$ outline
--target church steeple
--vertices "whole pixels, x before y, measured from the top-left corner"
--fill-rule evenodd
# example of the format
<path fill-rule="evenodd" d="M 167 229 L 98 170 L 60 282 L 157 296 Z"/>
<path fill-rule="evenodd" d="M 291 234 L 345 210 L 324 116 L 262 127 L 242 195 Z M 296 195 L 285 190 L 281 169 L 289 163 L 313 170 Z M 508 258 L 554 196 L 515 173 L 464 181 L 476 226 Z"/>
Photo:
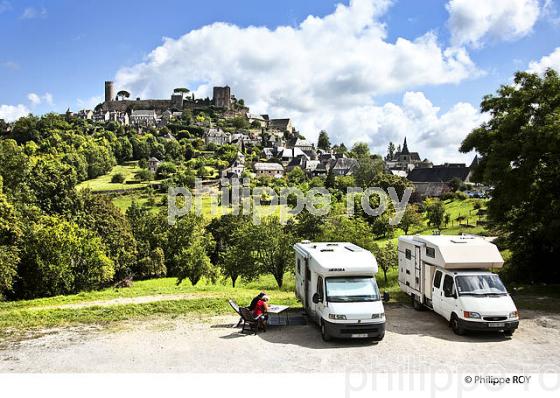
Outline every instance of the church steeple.
<path fill-rule="evenodd" d="M 405 136 L 404 140 L 403 147 L 402 146 L 401 154 L 409 154 L 408 146 L 407 145 L 407 140 Z"/>

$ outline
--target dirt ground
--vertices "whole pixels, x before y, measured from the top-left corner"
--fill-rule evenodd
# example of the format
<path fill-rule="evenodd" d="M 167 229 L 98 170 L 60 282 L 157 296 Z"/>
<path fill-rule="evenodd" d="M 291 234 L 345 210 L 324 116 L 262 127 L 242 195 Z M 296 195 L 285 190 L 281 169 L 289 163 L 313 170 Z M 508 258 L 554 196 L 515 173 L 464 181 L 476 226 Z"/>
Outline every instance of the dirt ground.
<path fill-rule="evenodd" d="M 124 323 L 108 328 L 97 326 L 86 326 L 47 330 L 25 336 L 11 337 L 0 342 L 0 372 L 299 372 L 344 372 L 348 371 L 389 372 L 419 372 L 442 371 L 475 372 L 560 372 L 560 316 L 537 312 L 523 311 L 520 327 L 511 339 L 501 335 L 483 334 L 455 336 L 442 318 L 430 311 L 418 312 L 404 305 L 390 305 L 386 307 L 387 329 L 385 339 L 378 344 L 359 340 L 323 342 L 316 325 L 274 327 L 258 335 L 241 335 L 233 325 L 238 321 L 234 315 L 195 320 L 185 319 L 164 319 Z"/>

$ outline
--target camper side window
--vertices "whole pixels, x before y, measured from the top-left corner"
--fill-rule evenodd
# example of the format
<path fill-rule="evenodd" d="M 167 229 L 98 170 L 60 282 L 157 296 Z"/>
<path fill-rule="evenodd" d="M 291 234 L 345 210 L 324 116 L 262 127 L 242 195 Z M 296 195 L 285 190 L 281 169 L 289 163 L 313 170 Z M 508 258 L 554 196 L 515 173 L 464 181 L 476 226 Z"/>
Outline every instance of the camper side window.
<path fill-rule="evenodd" d="M 301 274 L 300 265 L 300 260 L 298 257 L 297 262 L 297 273 L 300 274 Z"/>
<path fill-rule="evenodd" d="M 442 277 L 442 272 L 438 270 L 435 275 L 434 280 L 434 287 L 439 289 Z"/>
<path fill-rule="evenodd" d="M 410 249 L 406 249 L 405 251 L 405 255 L 406 259 L 410 260 L 411 258 L 411 251 Z"/>
<path fill-rule="evenodd" d="M 435 249 L 431 247 L 426 247 L 426 256 L 433 258 L 435 258 Z"/>
<path fill-rule="evenodd" d="M 453 278 L 449 275 L 445 275 L 444 281 L 443 284 L 443 288 L 444 294 L 446 293 L 451 294 L 453 291 Z"/>
<path fill-rule="evenodd" d="M 320 276 L 318 276 L 317 281 L 317 291 L 318 295 L 322 298 L 324 298 L 323 278 Z"/>

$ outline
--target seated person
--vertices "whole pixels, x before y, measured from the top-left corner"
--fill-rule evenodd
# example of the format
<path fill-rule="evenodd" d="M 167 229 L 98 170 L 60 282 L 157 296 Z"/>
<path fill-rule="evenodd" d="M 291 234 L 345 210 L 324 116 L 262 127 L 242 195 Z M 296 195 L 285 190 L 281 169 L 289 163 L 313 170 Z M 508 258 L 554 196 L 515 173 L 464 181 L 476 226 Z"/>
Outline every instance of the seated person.
<path fill-rule="evenodd" d="M 268 315 L 267 316 L 268 308 L 268 304 L 269 298 L 265 293 L 257 302 L 253 311 L 253 315 L 258 319 L 258 327 L 266 332 Z"/>
<path fill-rule="evenodd" d="M 258 301 L 262 299 L 263 296 L 265 296 L 265 292 L 261 291 L 257 296 L 253 298 L 248 308 L 249 310 L 253 312 Z"/>

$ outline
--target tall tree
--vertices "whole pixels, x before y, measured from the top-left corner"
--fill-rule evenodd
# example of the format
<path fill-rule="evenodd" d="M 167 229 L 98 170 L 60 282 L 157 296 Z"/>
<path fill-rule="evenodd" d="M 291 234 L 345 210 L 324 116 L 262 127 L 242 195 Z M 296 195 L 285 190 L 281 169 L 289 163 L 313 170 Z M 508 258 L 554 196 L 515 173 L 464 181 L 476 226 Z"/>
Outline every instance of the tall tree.
<path fill-rule="evenodd" d="M 253 227 L 249 236 L 251 244 L 250 248 L 254 259 L 263 272 L 272 274 L 281 289 L 285 273 L 293 269 L 293 260 L 294 256 L 292 247 L 296 240 L 296 238 L 288 227 L 280 224 L 278 217 L 274 216 L 270 216 L 262 219 L 260 224 Z"/>
<path fill-rule="evenodd" d="M 557 72 L 548 69 L 542 76 L 523 72 L 516 73 L 513 84 L 501 86 L 494 95 L 486 95 L 481 104 L 481 110 L 492 117 L 465 137 L 460 149 L 464 152 L 475 150 L 481 155 L 474 178 L 494 187 L 492 197 L 488 204 L 488 218 L 505 237 L 507 245 L 512 254 L 509 270 L 512 277 L 524 281 L 560 282 L 560 269 L 556 266 L 560 249 L 560 200 L 560 123 L 560 78 Z"/>
<path fill-rule="evenodd" d="M 328 134 L 325 130 L 321 130 L 319 134 L 317 148 L 325 150 L 329 150 L 331 146 L 331 145 Z"/>
<path fill-rule="evenodd" d="M 405 209 L 403 216 L 400 221 L 399 226 L 404 232 L 407 235 L 411 227 L 416 227 L 422 225 L 423 220 L 421 215 L 418 211 L 418 207 L 413 204 L 408 204 Z"/>
<path fill-rule="evenodd" d="M 428 201 L 426 206 L 427 218 L 430 225 L 439 229 L 440 229 L 444 221 L 445 215 L 446 214 L 444 204 L 438 199 Z"/>
<path fill-rule="evenodd" d="M 388 241 L 383 248 L 375 244 L 373 251 L 379 267 L 382 271 L 384 276 L 384 286 L 387 287 L 388 283 L 388 279 L 387 274 L 391 269 L 396 268 L 398 260 L 397 248 L 395 246 L 391 241 Z"/>
<path fill-rule="evenodd" d="M 395 146 L 391 141 L 388 146 L 388 148 L 387 159 L 390 160 L 394 158 L 395 152 Z"/>

